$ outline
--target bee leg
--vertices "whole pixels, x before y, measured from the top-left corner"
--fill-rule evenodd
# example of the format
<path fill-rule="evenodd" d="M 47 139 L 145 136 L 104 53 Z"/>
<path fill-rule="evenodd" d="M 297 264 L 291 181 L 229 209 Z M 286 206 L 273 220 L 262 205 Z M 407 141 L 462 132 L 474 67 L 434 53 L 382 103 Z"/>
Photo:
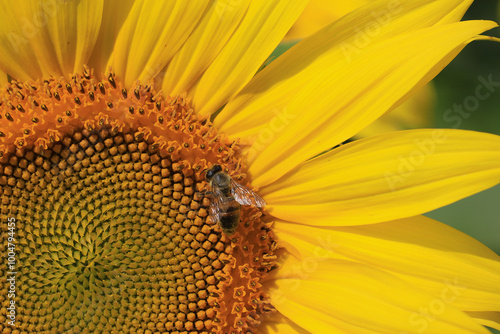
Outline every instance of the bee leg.
<path fill-rule="evenodd" d="M 200 192 L 196 192 L 194 193 L 197 197 L 201 199 L 202 198 L 207 196 L 211 197 L 213 196 L 213 192 L 211 191 L 202 191 Z"/>
<path fill-rule="evenodd" d="M 222 229 L 221 229 L 219 224 L 217 223 L 213 223 L 215 224 L 209 225 L 209 230 L 212 232 L 216 232 L 221 233 L 222 231 Z"/>
<path fill-rule="evenodd" d="M 200 192 L 196 192 L 194 193 L 201 197 L 210 196 L 214 195 L 213 194 L 213 192 L 211 191 L 198 191 Z"/>

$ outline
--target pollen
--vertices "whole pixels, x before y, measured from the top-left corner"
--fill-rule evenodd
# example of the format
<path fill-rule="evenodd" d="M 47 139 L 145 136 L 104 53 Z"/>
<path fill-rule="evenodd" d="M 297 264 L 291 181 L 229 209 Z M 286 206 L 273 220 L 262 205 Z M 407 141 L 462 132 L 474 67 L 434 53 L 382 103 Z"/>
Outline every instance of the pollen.
<path fill-rule="evenodd" d="M 214 164 L 220 164 L 231 177 L 241 184 L 251 188 L 237 142 L 218 132 L 207 119 L 197 116 L 186 96 L 165 96 L 155 91 L 152 84 L 137 84 L 128 90 L 113 73 L 99 81 L 87 67 L 82 74 L 23 83 L 13 81 L 0 90 L 0 210 L 2 231 L 8 231 L 8 222 L 14 218 L 16 223 L 10 249 L 6 232 L 0 236 L 0 254 L 6 254 L 13 248 L 15 262 L 0 256 L 0 273 L 15 272 L 16 331 L 23 333 L 254 333 L 272 307 L 262 286 L 263 279 L 275 268 L 276 239 L 261 209 L 243 206 L 238 231 L 229 237 L 208 216 L 210 199 L 201 195 L 208 187 L 204 172 Z M 3 333 L 11 333 L 11 328 L 6 325 L 10 283 L 0 279 L 1 327 Z"/>

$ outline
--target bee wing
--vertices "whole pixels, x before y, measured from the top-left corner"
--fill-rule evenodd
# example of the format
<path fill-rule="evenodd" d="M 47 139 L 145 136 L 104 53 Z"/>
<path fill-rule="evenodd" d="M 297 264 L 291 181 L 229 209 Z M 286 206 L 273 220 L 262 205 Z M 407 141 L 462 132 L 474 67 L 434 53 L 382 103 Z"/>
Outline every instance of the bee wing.
<path fill-rule="evenodd" d="M 215 223 L 219 222 L 220 218 L 220 209 L 222 194 L 218 188 L 216 187 L 212 187 L 212 192 L 210 204 L 209 209 L 209 216 L 214 223 Z"/>
<path fill-rule="evenodd" d="M 231 179 L 231 192 L 236 201 L 243 205 L 252 205 L 256 207 L 264 207 L 266 204 L 263 198 L 251 190 L 239 184 Z"/>

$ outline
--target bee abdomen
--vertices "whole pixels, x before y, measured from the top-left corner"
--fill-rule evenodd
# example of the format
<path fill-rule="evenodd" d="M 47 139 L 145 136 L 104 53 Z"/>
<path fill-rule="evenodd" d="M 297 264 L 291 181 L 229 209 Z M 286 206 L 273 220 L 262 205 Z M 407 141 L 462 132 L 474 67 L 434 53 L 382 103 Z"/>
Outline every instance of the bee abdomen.
<path fill-rule="evenodd" d="M 236 205 L 228 207 L 224 212 L 220 212 L 220 222 L 219 222 L 221 227 L 224 232 L 225 233 L 229 235 L 235 233 L 236 230 L 240 219 L 240 207 L 239 205 Z"/>

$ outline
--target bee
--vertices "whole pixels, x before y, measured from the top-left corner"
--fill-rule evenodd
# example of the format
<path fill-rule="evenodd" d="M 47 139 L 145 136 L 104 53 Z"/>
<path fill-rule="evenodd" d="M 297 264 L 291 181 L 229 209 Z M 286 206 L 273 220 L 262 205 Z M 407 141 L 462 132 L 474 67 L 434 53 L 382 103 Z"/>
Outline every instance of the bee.
<path fill-rule="evenodd" d="M 206 193 L 211 196 L 211 201 L 209 209 L 209 216 L 213 222 L 218 222 L 223 232 L 228 235 L 234 234 L 238 226 L 240 219 L 240 213 L 241 205 L 252 205 L 256 207 L 263 207 L 267 204 L 261 197 L 251 190 L 235 182 L 227 173 L 223 172 L 221 165 L 215 164 L 206 172 L 206 179 L 210 184 L 212 190 Z"/>

